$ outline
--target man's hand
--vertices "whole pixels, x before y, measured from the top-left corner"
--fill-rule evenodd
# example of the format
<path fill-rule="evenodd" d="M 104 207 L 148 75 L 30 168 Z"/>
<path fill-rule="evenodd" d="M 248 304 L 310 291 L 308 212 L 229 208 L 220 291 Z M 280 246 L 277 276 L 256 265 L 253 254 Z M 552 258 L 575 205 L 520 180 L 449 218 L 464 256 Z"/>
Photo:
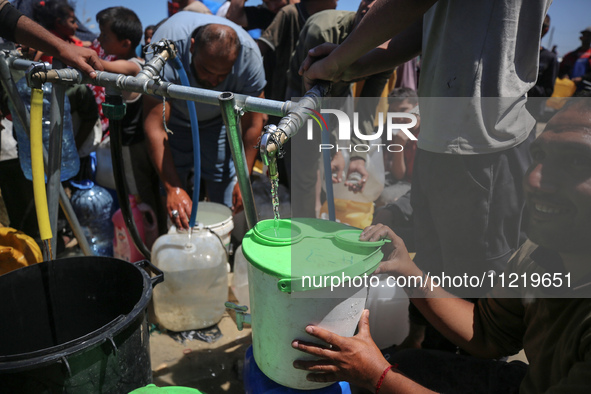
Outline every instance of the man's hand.
<path fill-rule="evenodd" d="M 365 228 L 360 236 L 360 240 L 374 242 L 383 239 L 390 239 L 392 242 L 383 246 L 384 255 L 389 257 L 381 262 L 374 274 L 386 274 L 394 276 L 421 276 L 422 272 L 415 264 L 410 257 L 403 240 L 399 237 L 388 227 L 382 224 L 377 224 Z"/>
<path fill-rule="evenodd" d="M 307 333 L 327 343 L 329 347 L 298 340 L 292 341 L 292 347 L 303 352 L 319 357 L 320 359 L 311 361 L 297 360 L 293 364 L 295 368 L 310 371 L 306 378 L 310 381 L 320 382 L 347 381 L 367 389 L 373 392 L 382 373 L 389 364 L 371 338 L 369 326 L 369 310 L 364 310 L 358 325 L 358 334 L 353 337 L 342 337 L 324 329 L 311 325 L 306 327 Z"/>
<path fill-rule="evenodd" d="M 177 187 L 167 191 L 167 197 L 166 202 L 167 212 L 173 223 L 177 229 L 189 229 L 189 221 L 192 208 L 192 200 L 184 189 Z"/>
<path fill-rule="evenodd" d="M 337 63 L 329 56 L 338 46 L 338 45 L 331 43 L 325 43 L 309 50 L 308 55 L 300 67 L 299 74 L 302 75 L 306 91 L 310 90 L 319 80 L 332 82 L 336 82 L 340 81 L 343 72 Z"/>
<path fill-rule="evenodd" d="M 247 27 L 248 23 L 245 10 L 244 9 L 246 0 L 230 0 L 230 6 L 229 6 L 226 14 L 226 18 L 239 25 L 245 28 Z"/>
<path fill-rule="evenodd" d="M 87 48 L 83 48 L 67 42 L 54 35 L 35 22 L 25 16 L 21 16 L 18 21 L 15 33 L 16 42 L 26 46 L 34 48 L 52 56 L 56 56 L 66 64 L 78 69 L 92 78 L 96 77 L 95 70 L 103 71 L 103 68 L 95 51 Z"/>
<path fill-rule="evenodd" d="M 68 43 L 66 48 L 60 51 L 57 57 L 66 64 L 75 68 L 90 76 L 92 78 L 96 77 L 95 69 L 101 71 L 104 69 L 96 52 L 92 49 L 81 47 Z"/>
<path fill-rule="evenodd" d="M 239 185 L 237 182 L 233 189 L 232 196 L 232 208 L 233 214 L 236 214 L 240 212 L 244 209 L 243 204 L 242 198 L 240 190 Z"/>

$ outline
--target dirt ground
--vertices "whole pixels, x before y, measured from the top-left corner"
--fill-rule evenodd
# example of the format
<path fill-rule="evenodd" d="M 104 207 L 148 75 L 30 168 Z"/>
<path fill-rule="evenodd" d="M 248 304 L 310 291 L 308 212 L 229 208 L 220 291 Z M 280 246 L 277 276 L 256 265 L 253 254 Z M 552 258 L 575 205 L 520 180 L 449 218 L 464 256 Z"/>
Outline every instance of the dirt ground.
<path fill-rule="evenodd" d="M 246 327 L 242 331 L 238 331 L 233 317 L 227 311 L 218 324 L 222 336 L 213 343 L 208 343 L 198 339 L 189 340 L 182 344 L 165 333 L 153 332 L 150 336 L 150 347 L 153 375 L 153 382 L 157 387 L 180 386 L 194 388 L 208 394 L 226 393 L 233 394 L 244 393 L 242 381 L 242 369 L 246 351 L 251 344 L 251 329 Z M 230 290 L 230 300 L 233 296 Z"/>

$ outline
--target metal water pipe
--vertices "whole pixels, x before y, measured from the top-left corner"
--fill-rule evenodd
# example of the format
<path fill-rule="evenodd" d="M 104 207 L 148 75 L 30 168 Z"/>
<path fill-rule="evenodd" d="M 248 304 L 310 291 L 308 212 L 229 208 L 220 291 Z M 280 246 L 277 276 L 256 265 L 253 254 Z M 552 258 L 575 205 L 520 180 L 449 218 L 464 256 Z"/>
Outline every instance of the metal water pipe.
<path fill-rule="evenodd" d="M 14 80 L 10 72 L 9 65 L 9 55 L 3 51 L 0 51 L 0 82 L 3 86 L 7 94 L 8 99 L 11 103 L 16 113 L 11 115 L 18 117 L 26 132 L 29 133 L 30 123 L 30 118 L 29 113 L 19 94 Z M 60 182 L 59 187 L 59 201 L 63 211 L 71 227 L 83 253 L 88 256 L 93 255 L 88 243 L 68 197 L 63 187 Z M 48 162 L 48 153 L 44 147 L 43 155 L 45 166 Z"/>
<path fill-rule="evenodd" d="M 311 109 L 315 110 L 319 109 L 321 103 L 321 99 L 327 95 L 330 89 L 330 85 L 326 84 L 318 84 L 306 93 L 297 103 L 293 103 L 287 114 L 281 119 L 277 125 L 272 125 L 266 126 L 265 131 L 261 139 L 260 152 L 264 164 L 268 166 L 270 177 L 274 178 L 278 176 L 278 171 L 276 163 L 276 159 L 282 157 L 283 153 L 283 145 L 299 131 L 310 117 Z"/>
<path fill-rule="evenodd" d="M 211 90 L 177 85 L 157 79 L 147 80 L 138 77 L 128 76 L 101 71 L 96 71 L 97 75 L 94 80 L 75 69 L 62 69 L 38 72 L 31 76 L 31 79 L 40 79 L 43 83 L 48 82 L 56 84 L 67 84 L 88 83 L 108 88 L 109 87 L 125 91 L 135 92 L 213 105 L 219 105 L 220 92 Z M 292 103 L 265 99 L 241 94 L 234 94 L 236 105 L 246 112 L 258 112 L 281 117 L 287 114 L 292 108 Z"/>
<path fill-rule="evenodd" d="M 52 89 L 50 103 L 51 101 L 50 114 L 50 128 L 49 153 L 47 171 L 48 175 L 47 180 L 47 193 L 49 216 L 52 231 L 55 235 L 51 240 L 51 244 L 52 250 L 57 250 L 57 234 L 59 207 L 59 187 L 61 184 L 61 175 L 63 128 L 65 94 L 66 86 L 56 85 Z M 54 61 L 58 68 L 64 67 L 62 63 L 57 57 Z"/>
<path fill-rule="evenodd" d="M 74 69 L 48 70 L 31 75 L 31 79 L 58 84 L 88 83 L 113 89 L 140 93 L 221 106 L 232 150 L 233 159 L 237 167 L 239 185 L 243 198 L 248 226 L 252 227 L 257 220 L 256 209 L 246 166 L 241 133 L 239 129 L 240 118 L 244 112 L 257 112 L 282 118 L 275 127 L 267 127 L 261 139 L 260 152 L 264 163 L 270 167 L 270 176 L 277 176 L 276 158 L 285 142 L 299 131 L 310 117 L 310 108 L 317 110 L 320 106 L 320 99 L 328 93 L 330 85 L 321 84 L 314 87 L 296 104 L 290 101 L 282 102 L 228 92 L 221 93 L 217 91 L 183 86 L 161 81 L 158 77 L 159 72 L 155 72 L 151 67 L 157 68 L 159 60 L 154 58 L 151 65 L 145 68 L 136 77 L 98 71 L 95 80 Z"/>
<path fill-rule="evenodd" d="M 241 192 L 247 225 L 249 229 L 257 223 L 258 219 L 250 177 L 249 170 L 242 141 L 242 133 L 240 121 L 242 110 L 237 106 L 234 93 L 226 92 L 219 95 L 219 102 L 229 141 L 231 151 L 237 175 L 240 191 Z"/>

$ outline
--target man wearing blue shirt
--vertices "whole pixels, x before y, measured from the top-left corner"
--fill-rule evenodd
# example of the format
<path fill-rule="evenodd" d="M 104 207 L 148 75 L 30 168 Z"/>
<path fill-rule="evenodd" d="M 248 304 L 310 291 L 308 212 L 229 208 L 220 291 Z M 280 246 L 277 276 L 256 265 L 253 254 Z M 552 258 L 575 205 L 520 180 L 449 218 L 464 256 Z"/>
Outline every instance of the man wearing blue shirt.
<path fill-rule="evenodd" d="M 256 44 L 243 29 L 228 20 L 215 16 L 189 12 L 180 12 L 170 18 L 158 28 L 153 37 L 153 43 L 165 38 L 174 42 L 178 50 L 178 55 L 187 73 L 191 86 L 202 88 L 261 97 L 266 82 L 260 53 Z M 188 192 L 192 183 L 193 157 L 191 127 L 186 101 L 167 98 L 164 105 L 167 126 L 174 134 L 169 134 L 165 131 L 162 119 L 162 101 L 155 97 L 145 97 L 144 102 L 145 128 L 150 154 L 166 193 L 166 208 L 176 228 L 187 228 L 192 205 Z M 199 125 L 201 153 L 201 177 L 204 181 L 207 195 L 211 201 L 222 203 L 233 208 L 235 212 L 241 209 L 241 197 L 219 106 L 195 103 Z M 246 113 L 241 119 L 247 163 L 251 169 L 258 153 L 253 148 L 263 127 L 263 115 L 258 113 Z M 163 81 L 181 85 L 179 74 L 170 61 L 163 69 Z"/>

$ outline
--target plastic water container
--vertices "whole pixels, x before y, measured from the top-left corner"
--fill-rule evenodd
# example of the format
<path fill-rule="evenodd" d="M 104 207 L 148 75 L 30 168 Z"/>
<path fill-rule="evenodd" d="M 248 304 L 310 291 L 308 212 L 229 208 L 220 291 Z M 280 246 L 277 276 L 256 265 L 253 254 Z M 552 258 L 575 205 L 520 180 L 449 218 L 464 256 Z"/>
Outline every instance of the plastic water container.
<path fill-rule="evenodd" d="M 380 349 L 384 349 L 394 345 L 398 345 L 407 337 L 409 330 L 409 318 L 408 313 L 409 299 L 403 289 L 398 286 L 392 279 L 388 280 L 388 275 L 378 275 L 380 281 L 378 287 L 370 287 L 366 308 L 370 310 L 369 322 L 371 335 L 374 341 Z"/>
<path fill-rule="evenodd" d="M 112 217 L 114 228 L 113 249 L 114 257 L 130 262 L 136 262 L 145 258 L 135 245 L 125 223 L 121 209 L 118 209 Z M 158 236 L 157 219 L 153 211 L 147 204 L 142 203 L 138 204 L 134 196 L 130 194 L 129 199 L 134 221 L 138 230 L 140 237 L 149 250 Z"/>
<path fill-rule="evenodd" d="M 73 133 L 72 120 L 70 110 L 70 104 L 67 95 L 64 101 L 64 117 L 63 122 L 61 175 L 60 173 L 61 182 L 67 180 L 78 174 L 80 167 L 80 162 Z M 17 116 L 13 116 L 13 126 L 17 137 L 19 160 L 23 173 L 27 179 L 32 180 L 30 140 L 24 127 Z M 49 151 L 50 113 L 50 98 L 53 84 L 49 83 L 45 83 L 42 88 L 43 92 L 43 122 L 42 126 L 44 147 Z M 31 105 L 31 90 L 28 86 L 25 78 L 21 78 L 16 84 L 20 96 L 28 111 L 30 111 Z M 15 109 L 9 104 L 11 112 L 16 115 Z"/>
<path fill-rule="evenodd" d="M 111 214 L 113 207 L 113 199 L 110 193 L 105 189 L 95 184 L 91 181 L 87 181 L 77 184 L 79 188 L 74 193 L 71 198 L 71 203 L 89 244 L 90 248 L 94 255 L 113 257 L 113 225 L 111 221 Z"/>
<path fill-rule="evenodd" d="M 369 175 L 362 192 L 358 193 L 349 190 L 349 187 L 345 185 L 347 170 L 349 166 L 350 154 L 347 150 L 340 150 L 345 160 L 345 167 L 341 175 L 342 182 L 333 184 L 334 198 L 360 202 L 374 202 L 379 197 L 383 190 L 385 181 L 385 174 L 383 160 L 383 152 L 374 146 L 370 150 L 367 154 L 365 166 Z M 348 181 L 353 182 L 360 178 L 358 173 L 351 173 Z M 325 182 L 322 182 L 323 191 L 325 189 Z M 323 174 L 323 166 L 320 166 L 321 171 Z M 380 140 L 373 144 L 379 144 Z"/>
<path fill-rule="evenodd" d="M 332 394 L 351 394 L 350 383 L 344 382 L 334 383 L 324 388 L 313 390 L 300 390 L 282 386 L 265 376 L 258 367 L 253 357 L 252 345 L 246 351 L 243 373 L 243 378 L 245 394 Z"/>
<path fill-rule="evenodd" d="M 242 250 L 242 244 L 236 250 L 234 254 L 234 269 L 231 281 L 231 287 L 234 295 L 240 305 L 245 305 L 250 308 L 250 304 L 248 284 L 248 266 L 249 264 Z"/>
<path fill-rule="evenodd" d="M 232 216 L 232 212 L 229 208 L 222 204 L 203 201 L 199 201 L 198 209 L 196 218 L 197 224 L 212 230 L 221 238 L 223 243 L 227 250 L 229 248 L 231 237 L 231 232 L 234 227 Z M 175 226 L 171 226 L 168 233 L 172 234 L 179 233 Z"/>
<path fill-rule="evenodd" d="M 244 254 L 249 262 L 248 272 L 254 358 L 258 366 L 265 375 L 280 385 L 301 390 L 319 389 L 331 385 L 327 383 L 310 382 L 306 378 L 307 372 L 294 369 L 292 364 L 295 359 L 316 359 L 292 348 L 291 343 L 295 338 L 317 343 L 323 342 L 305 333 L 305 327 L 309 324 L 314 324 L 345 337 L 353 336 L 362 313 L 365 307 L 368 290 L 362 278 L 365 274 L 370 275 L 377 267 L 383 256 L 381 249 L 384 241 L 374 242 L 359 241 L 360 230 L 339 223 L 317 219 L 302 218 L 279 220 L 276 228 L 274 220 L 259 221 L 245 236 L 242 243 Z M 339 278 L 345 276 L 351 278 L 353 285 L 345 284 L 331 288 L 332 279 L 324 282 L 324 278 Z"/>
<path fill-rule="evenodd" d="M 341 175 L 342 182 L 333 184 L 333 188 L 335 207 L 335 216 L 337 221 L 349 225 L 360 228 L 364 228 L 371 224 L 374 212 L 374 202 L 378 199 L 384 188 L 385 176 L 382 151 L 378 151 L 376 147 L 372 147 L 372 149 L 368 152 L 365 165 L 369 176 L 365 184 L 362 192 L 357 193 L 350 191 L 348 186 L 345 186 L 345 181 L 349 164 L 349 152 L 345 150 L 339 151 L 343 154 L 345 161 L 345 168 Z M 320 210 L 320 218 L 328 220 L 329 219 L 327 202 L 325 201 Z M 348 181 L 350 182 L 361 179 L 361 174 L 353 172 L 349 177 Z M 323 190 L 326 189 L 324 180 L 322 183 Z M 320 166 L 321 172 L 323 175 L 323 166 Z"/>
<path fill-rule="evenodd" d="M 188 232 L 181 232 L 174 234 L 167 234 L 158 238 L 152 248 L 152 263 L 164 272 L 165 281 L 155 289 L 153 301 L 156 320 L 162 327 L 172 331 L 181 331 L 204 328 L 214 325 L 220 321 L 225 311 L 225 303 L 228 297 L 228 287 L 227 252 L 218 235 L 206 228 L 195 228 L 190 236 Z"/>
<path fill-rule="evenodd" d="M 362 229 L 372 224 L 374 212 L 375 211 L 373 202 L 363 202 L 334 198 L 335 210 L 335 217 L 336 221 L 345 224 Z M 326 200 L 320 208 L 319 217 L 325 220 L 329 220 L 328 205 Z"/>

